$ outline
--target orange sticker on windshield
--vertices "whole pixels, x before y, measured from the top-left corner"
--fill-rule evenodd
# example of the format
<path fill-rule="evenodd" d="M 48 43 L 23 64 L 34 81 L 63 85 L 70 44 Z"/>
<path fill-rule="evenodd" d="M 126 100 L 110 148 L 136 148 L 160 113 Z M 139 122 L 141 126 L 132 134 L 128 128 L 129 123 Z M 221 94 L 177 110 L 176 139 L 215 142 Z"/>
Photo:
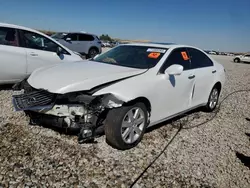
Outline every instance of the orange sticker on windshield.
<path fill-rule="evenodd" d="M 153 52 L 149 54 L 148 57 L 150 58 L 157 59 L 160 55 L 160 53 L 158 52 Z"/>
<path fill-rule="evenodd" d="M 184 60 L 189 60 L 189 58 L 186 52 L 184 52 L 186 51 L 182 52 L 181 51 L 182 57 Z"/>

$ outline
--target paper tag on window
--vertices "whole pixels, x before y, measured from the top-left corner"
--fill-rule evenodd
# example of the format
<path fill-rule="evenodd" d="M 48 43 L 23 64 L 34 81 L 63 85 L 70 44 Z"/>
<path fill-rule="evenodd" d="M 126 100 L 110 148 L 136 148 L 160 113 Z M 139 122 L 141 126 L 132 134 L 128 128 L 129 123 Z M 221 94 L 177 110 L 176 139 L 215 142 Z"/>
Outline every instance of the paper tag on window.
<path fill-rule="evenodd" d="M 153 48 L 149 48 L 148 47 L 147 52 L 154 52 L 165 53 L 167 51 L 164 49 Z"/>
<path fill-rule="evenodd" d="M 157 59 L 160 55 L 160 53 L 158 52 L 153 52 L 149 54 L 148 57 L 150 58 Z"/>
<path fill-rule="evenodd" d="M 182 57 L 184 60 L 189 60 L 189 58 L 186 52 L 184 52 L 186 51 L 182 52 L 181 51 Z"/>

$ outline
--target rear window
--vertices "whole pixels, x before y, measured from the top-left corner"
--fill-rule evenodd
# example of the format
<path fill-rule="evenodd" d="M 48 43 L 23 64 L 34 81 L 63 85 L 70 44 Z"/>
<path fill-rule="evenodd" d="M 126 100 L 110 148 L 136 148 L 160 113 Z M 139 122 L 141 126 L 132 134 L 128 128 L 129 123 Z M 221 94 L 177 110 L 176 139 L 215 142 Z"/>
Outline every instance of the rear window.
<path fill-rule="evenodd" d="M 129 46 L 119 46 L 108 51 L 108 52 L 104 53 L 93 59 L 95 61 L 103 63 L 111 64 L 128 67 L 144 69 L 151 68 L 155 66 L 163 56 L 166 52 L 169 49 L 163 48 L 159 48 L 143 46 L 132 46 L 127 45 Z"/>
<path fill-rule="evenodd" d="M 188 48 L 188 51 L 191 58 L 191 65 L 192 69 L 202 68 L 206 67 L 213 66 L 213 62 L 202 52 L 196 49 L 192 48 Z"/>

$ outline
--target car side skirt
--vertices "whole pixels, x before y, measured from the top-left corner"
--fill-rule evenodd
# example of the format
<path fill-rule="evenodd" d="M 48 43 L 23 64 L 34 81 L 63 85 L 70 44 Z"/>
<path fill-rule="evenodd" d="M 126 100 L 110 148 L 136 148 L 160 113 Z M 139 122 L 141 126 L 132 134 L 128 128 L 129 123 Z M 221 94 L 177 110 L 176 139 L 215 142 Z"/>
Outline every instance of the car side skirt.
<path fill-rule="evenodd" d="M 160 123 L 164 122 L 173 118 L 184 114 L 188 112 L 198 108 L 201 107 L 205 106 L 207 104 L 205 103 L 198 105 L 188 109 L 181 112 L 167 117 L 163 119 L 159 120 L 155 122 L 150 123 L 147 128 L 151 127 Z"/>

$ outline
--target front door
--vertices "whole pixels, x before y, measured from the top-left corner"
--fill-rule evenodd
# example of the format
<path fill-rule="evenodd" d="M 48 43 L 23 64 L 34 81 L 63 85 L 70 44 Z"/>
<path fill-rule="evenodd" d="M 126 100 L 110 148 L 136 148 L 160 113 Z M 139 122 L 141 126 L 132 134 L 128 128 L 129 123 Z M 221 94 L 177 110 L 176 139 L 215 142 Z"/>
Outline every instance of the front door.
<path fill-rule="evenodd" d="M 160 71 L 160 74 L 157 75 L 158 83 L 161 87 L 159 92 L 157 96 L 158 96 L 158 105 L 159 107 L 158 112 L 160 116 L 159 119 L 163 119 L 167 117 L 171 116 L 184 111 L 190 107 L 193 89 L 195 80 L 194 71 L 190 69 L 190 60 L 186 48 L 178 48 L 171 52 L 171 53 L 164 64 Z M 177 64 L 182 65 L 184 69 L 181 75 L 170 76 L 165 74 L 165 70 L 173 64 Z"/>
<path fill-rule="evenodd" d="M 74 33 L 72 33 L 68 34 L 65 38 L 65 39 L 62 44 L 71 50 L 77 52 L 81 53 L 82 51 L 80 42 L 78 38 L 79 38 L 78 34 Z M 66 39 L 71 39 L 69 40 Z"/>
<path fill-rule="evenodd" d="M 250 55 L 244 55 L 242 59 L 243 62 L 250 62 Z"/>
<path fill-rule="evenodd" d="M 65 62 L 69 62 L 69 58 L 70 54 L 65 50 L 61 47 L 63 51 L 63 53 L 59 55 L 56 53 L 59 46 L 59 45 L 54 42 L 48 38 L 37 33 L 32 32 L 23 30 L 20 30 L 20 33 L 22 44 L 25 48 L 27 53 L 27 69 L 26 71 L 27 75 L 31 74 L 34 70 L 38 68 L 55 64 Z"/>

